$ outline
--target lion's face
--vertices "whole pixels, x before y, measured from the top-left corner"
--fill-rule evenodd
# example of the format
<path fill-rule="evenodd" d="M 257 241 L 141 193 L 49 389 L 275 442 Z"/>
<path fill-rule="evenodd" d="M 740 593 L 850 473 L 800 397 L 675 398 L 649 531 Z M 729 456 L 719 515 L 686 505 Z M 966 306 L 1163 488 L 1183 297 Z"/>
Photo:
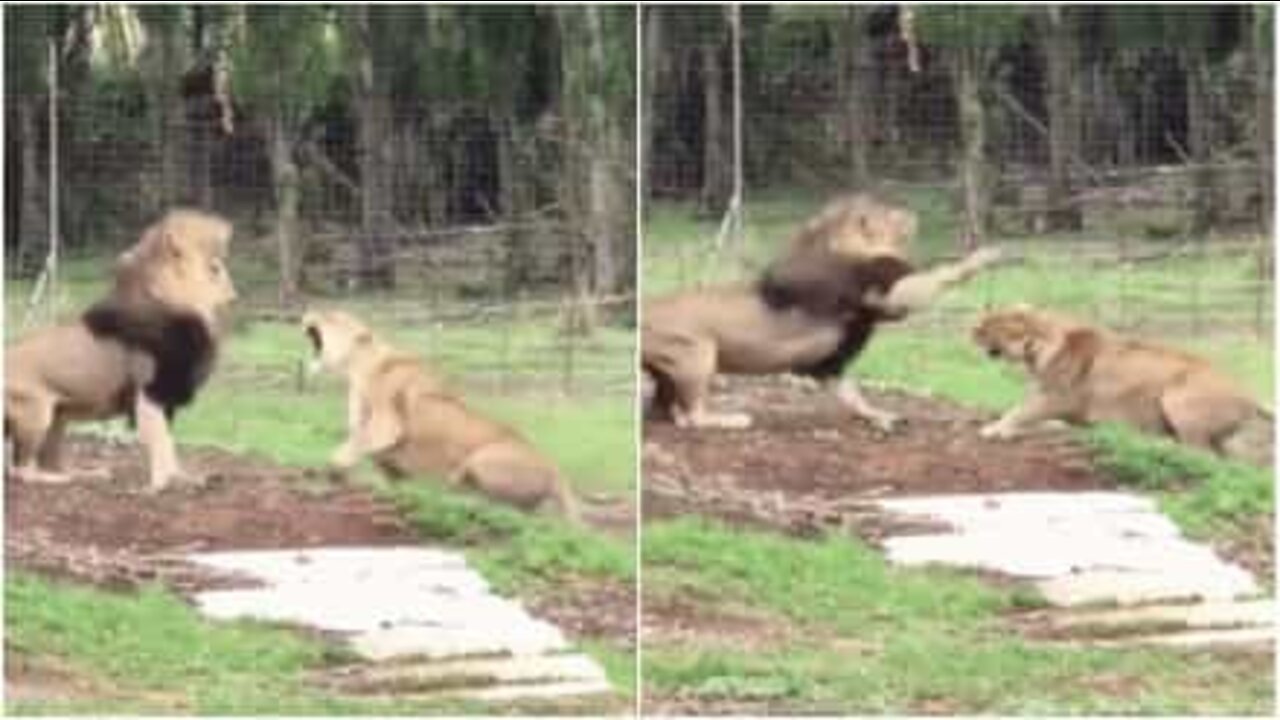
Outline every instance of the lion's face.
<path fill-rule="evenodd" d="M 195 313 L 210 321 L 238 296 L 226 267 L 226 252 L 232 231 L 231 224 L 218 216 L 190 210 L 172 211 L 145 231 L 140 241 L 121 256 L 117 264 L 117 287 L 127 292 L 141 291 L 151 299 L 169 307 Z"/>
<path fill-rule="evenodd" d="M 859 194 L 832 202 L 812 221 L 807 225 L 802 234 L 803 242 L 822 241 L 830 251 L 843 256 L 856 259 L 871 257 L 892 256 L 906 259 L 910 242 L 916 231 L 917 223 L 915 214 L 907 209 L 888 204 L 868 195 Z"/>
<path fill-rule="evenodd" d="M 995 311 L 985 315 L 972 332 L 973 340 L 989 357 L 1017 362 L 1033 362 L 1037 351 L 1047 338 L 1046 322 L 1033 309 L 1026 307 Z"/>
<path fill-rule="evenodd" d="M 310 370 L 313 374 L 323 370 L 340 373 L 348 366 L 357 348 L 372 338 L 371 330 L 352 315 L 341 311 L 310 311 L 305 313 L 302 321 L 303 329 L 311 344 L 313 353 Z"/>

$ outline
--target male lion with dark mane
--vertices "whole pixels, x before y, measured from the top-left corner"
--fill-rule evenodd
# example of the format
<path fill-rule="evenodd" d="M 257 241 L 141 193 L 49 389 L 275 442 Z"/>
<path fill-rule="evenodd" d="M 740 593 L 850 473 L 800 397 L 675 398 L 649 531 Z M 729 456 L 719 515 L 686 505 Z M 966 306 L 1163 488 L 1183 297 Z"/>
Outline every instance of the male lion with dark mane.
<path fill-rule="evenodd" d="M 61 482 L 71 478 L 61 467 L 61 446 L 67 423 L 127 416 L 135 423 L 147 454 L 150 488 L 159 491 L 182 477 L 169 425 L 176 411 L 190 402 L 213 368 L 218 340 L 217 313 L 237 296 L 224 264 L 232 226 L 219 216 L 193 210 L 172 210 L 144 231 L 139 242 L 119 256 L 114 269 L 114 287 L 108 296 L 85 311 L 75 322 L 44 328 L 22 338 L 6 349 L 4 426 L 12 449 L 12 477 L 26 481 Z"/>
<path fill-rule="evenodd" d="M 982 437 L 1008 439 L 1046 420 L 1060 420 L 1076 424 L 1119 422 L 1150 433 L 1165 435 L 1185 444 L 1223 454 L 1256 458 L 1258 450 L 1239 446 L 1254 424 L 1266 432 L 1262 444 L 1270 444 L 1270 413 L 1241 390 L 1239 386 L 1204 359 L 1176 349 L 1122 336 L 1060 314 L 1022 305 L 987 313 L 973 330 L 974 342 L 992 357 L 1023 365 L 1035 382 L 1023 402 L 981 430 Z"/>
<path fill-rule="evenodd" d="M 683 291 L 644 303 L 641 328 L 642 366 L 654 381 L 653 412 L 683 427 L 748 427 L 751 419 L 742 414 L 712 413 L 706 409 L 707 389 L 715 373 L 740 374 L 792 373 L 813 378 L 835 391 L 836 397 L 856 415 L 887 431 L 897 425 L 897 416 L 869 404 L 852 378 L 841 379 L 847 365 L 859 355 L 880 322 L 900 319 L 931 304 L 943 291 L 975 274 L 1000 256 L 994 249 L 979 250 L 960 261 L 917 272 L 907 259 L 907 244 L 917 225 L 914 214 L 863 193 L 833 200 L 789 240 L 786 252 L 752 284 L 733 284 Z"/>

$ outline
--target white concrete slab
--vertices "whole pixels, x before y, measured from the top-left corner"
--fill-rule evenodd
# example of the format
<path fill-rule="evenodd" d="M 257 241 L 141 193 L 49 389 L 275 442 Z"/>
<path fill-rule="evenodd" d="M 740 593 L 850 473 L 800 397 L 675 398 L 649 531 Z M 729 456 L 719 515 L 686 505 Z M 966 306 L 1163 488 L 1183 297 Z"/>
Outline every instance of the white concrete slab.
<path fill-rule="evenodd" d="M 481 617 L 479 622 L 463 627 L 400 626 L 361 633 L 350 638 L 351 645 L 358 655 L 373 661 L 385 661 L 407 659 L 430 659 L 435 660 L 456 657 L 507 655 L 516 657 L 557 652 L 568 648 L 568 644 L 560 631 L 549 623 L 534 621 L 519 625 L 509 624 L 503 625 L 484 622 Z"/>
<path fill-rule="evenodd" d="M 1133 637 L 1129 637 L 1119 640 L 1093 644 L 1102 646 L 1143 645 L 1197 649 L 1227 648 L 1236 649 L 1255 649 L 1261 651 L 1271 651 L 1275 646 L 1276 638 L 1274 629 L 1269 627 L 1250 627 L 1246 628 L 1219 630 L 1202 630 L 1164 634 L 1156 634 Z"/>
<path fill-rule="evenodd" d="M 1255 595 L 1259 591 L 1256 582 L 1245 570 L 1234 566 L 1224 564 L 1216 568 L 1194 567 L 1185 572 L 1167 571 L 1140 572 L 1107 570 L 1097 570 L 1060 576 L 1040 581 L 1036 586 L 1046 600 L 1055 606 L 1066 607 L 1105 603 L 1128 605 L 1159 602 L 1228 600 Z"/>
<path fill-rule="evenodd" d="M 336 578 L 349 578 L 360 582 L 403 581 L 406 573 L 418 580 L 442 580 L 441 587 L 489 590 L 486 582 L 467 567 L 464 556 L 460 553 L 428 548 L 406 547 L 340 547 L 334 548 L 295 550 L 266 550 L 205 553 L 189 556 L 192 562 L 218 570 L 238 572 L 277 584 L 292 583 L 327 583 Z M 455 570 L 459 575 L 449 576 L 447 570 Z M 464 577 L 471 578 L 470 584 L 460 582 Z"/>
<path fill-rule="evenodd" d="M 245 618 L 305 625 L 339 633 L 360 633 L 391 627 L 466 627 L 482 623 L 502 627 L 531 622 L 532 618 L 516 602 L 496 596 L 471 593 L 457 594 L 411 584 L 399 587 L 384 581 L 366 585 L 315 582 L 199 593 L 195 600 L 200 610 L 209 617 L 227 620 Z"/>
<path fill-rule="evenodd" d="M 966 530 L 951 534 L 909 536 L 885 539 L 884 546 L 891 561 L 906 565 L 945 564 L 994 571 L 1018 577 L 1047 578 L 1093 570 L 1110 569 L 1137 572 L 1190 572 L 1202 569 L 1211 573 L 1224 563 L 1208 548 L 1179 538 L 1151 538 L 1110 534 L 1099 528 L 995 527 L 974 531 Z"/>
<path fill-rule="evenodd" d="M 492 594 L 487 582 L 468 565 L 461 553 L 416 547 L 324 548 L 195 554 L 188 558 L 196 564 L 249 577 L 258 583 L 253 587 L 198 592 L 193 600 L 202 614 L 215 619 L 253 619 L 301 625 L 337 635 L 369 663 L 369 672 L 418 674 L 418 685 L 453 691 L 460 688 L 470 697 L 496 699 L 528 697 L 556 697 L 607 692 L 611 689 L 600 666 L 584 655 L 564 655 L 570 646 L 558 627 L 531 616 L 519 602 Z M 413 660 L 414 665 L 379 665 Z"/>
<path fill-rule="evenodd" d="M 879 509 L 908 521 L 926 521 L 947 529 L 923 534 L 908 534 L 886 538 L 882 543 L 891 562 L 903 565 L 937 564 L 985 570 L 1031 580 L 1050 603 L 1064 608 L 1097 603 L 1127 605 L 1176 601 L 1222 601 L 1257 595 L 1259 587 L 1249 572 L 1220 558 L 1210 547 L 1184 538 L 1174 523 L 1160 512 L 1154 499 L 1129 493 L 1101 492 L 1027 492 L 895 498 L 877 501 Z"/>
<path fill-rule="evenodd" d="M 1215 602 L 1146 606 L 1131 608 L 1075 612 L 1058 612 L 1046 614 L 1045 621 L 1054 627 L 1063 630 L 1086 631 L 1090 630 L 1109 631 L 1128 628 L 1158 628 L 1168 630 L 1183 629 L 1192 630 L 1271 626 L 1274 622 L 1276 609 L 1275 601 L 1265 599 L 1236 602 Z"/>
<path fill-rule="evenodd" d="M 900 513 L 941 518 L 969 516 L 993 512 L 1028 513 L 1043 517 L 1083 514 L 1145 512 L 1157 511 L 1157 506 L 1151 498 L 1130 493 L 1105 491 L 1065 492 L 1038 491 L 1033 492 L 984 493 L 903 497 L 881 500 L 876 503 L 886 510 Z"/>

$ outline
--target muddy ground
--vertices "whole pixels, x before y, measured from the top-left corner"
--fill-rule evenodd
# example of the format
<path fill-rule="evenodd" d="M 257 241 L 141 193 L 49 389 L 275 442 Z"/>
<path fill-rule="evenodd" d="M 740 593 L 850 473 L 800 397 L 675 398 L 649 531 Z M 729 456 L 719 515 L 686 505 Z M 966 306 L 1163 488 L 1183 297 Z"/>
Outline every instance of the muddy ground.
<path fill-rule="evenodd" d="M 866 501 L 885 496 L 1023 490 L 1083 490 L 1110 487 L 1113 483 L 1095 471 L 1087 451 L 1062 431 L 1051 431 L 1011 441 L 989 441 L 978 438 L 978 429 L 992 417 L 944 402 L 890 391 L 868 391 L 868 397 L 877 405 L 902 415 L 906 424 L 889 435 L 853 418 L 827 394 L 771 379 L 735 379 L 714 396 L 717 408 L 749 412 L 755 421 L 750 429 L 682 432 L 669 423 L 651 421 L 644 423 L 644 515 L 646 519 L 688 512 L 707 514 L 731 521 L 767 525 L 800 535 L 837 525 L 873 541 L 884 535 L 883 520 L 865 511 Z"/>
<path fill-rule="evenodd" d="M 209 588 L 242 585 L 246 579 L 200 570 L 180 560 L 181 554 L 203 551 L 337 545 L 394 545 L 420 542 L 393 505 L 358 484 L 334 482 L 326 473 L 280 467 L 267 460 L 213 449 L 188 449 L 183 452 L 184 467 L 207 479 L 203 487 L 177 487 L 155 494 L 146 492 L 142 457 L 137 446 L 76 437 L 67 446 L 69 467 L 109 468 L 110 478 L 55 485 L 5 482 L 5 547 L 8 566 L 122 591 L 147 583 L 162 583 L 182 594 Z M 623 649 L 635 647 L 634 590 L 629 584 L 582 579 L 523 597 L 535 613 L 559 625 L 575 640 L 589 639 Z M 586 517 L 602 532 L 619 533 L 634 527 L 632 507 L 592 507 Z M 30 659 L 11 657 L 8 685 L 20 684 Z M 43 682 L 60 675 L 33 671 Z"/>

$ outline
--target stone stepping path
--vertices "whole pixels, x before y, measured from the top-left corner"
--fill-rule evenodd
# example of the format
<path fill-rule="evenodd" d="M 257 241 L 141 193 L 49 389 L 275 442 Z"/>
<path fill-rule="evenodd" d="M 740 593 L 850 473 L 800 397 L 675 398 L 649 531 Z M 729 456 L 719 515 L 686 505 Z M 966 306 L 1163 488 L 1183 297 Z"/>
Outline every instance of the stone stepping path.
<path fill-rule="evenodd" d="M 1269 646 L 1273 636 L 1274 600 L 1258 598 L 1260 587 L 1248 571 L 1219 557 L 1210 547 L 1187 540 L 1150 498 L 1121 492 L 1017 492 L 1005 493 L 895 498 L 876 501 L 876 507 L 894 522 L 912 528 L 882 541 L 890 562 L 904 566 L 945 565 L 993 572 L 1029 581 L 1055 610 L 1043 617 L 1051 631 L 1076 638 L 1086 637 L 1099 644 L 1151 644 L 1181 646 Z"/>
<path fill-rule="evenodd" d="M 488 584 L 457 552 L 418 547 L 383 547 L 375 548 L 327 548 L 205 553 L 186 557 L 198 566 L 243 577 L 255 586 L 195 593 L 194 600 L 201 614 L 217 620 L 250 619 L 299 625 L 340 638 L 363 662 L 326 673 L 323 682 L 343 692 L 458 697 L 481 700 L 515 700 L 533 698 L 568 698 L 612 693 L 603 669 L 591 658 L 573 651 L 558 627 L 530 615 L 518 602 L 492 594 Z"/>

